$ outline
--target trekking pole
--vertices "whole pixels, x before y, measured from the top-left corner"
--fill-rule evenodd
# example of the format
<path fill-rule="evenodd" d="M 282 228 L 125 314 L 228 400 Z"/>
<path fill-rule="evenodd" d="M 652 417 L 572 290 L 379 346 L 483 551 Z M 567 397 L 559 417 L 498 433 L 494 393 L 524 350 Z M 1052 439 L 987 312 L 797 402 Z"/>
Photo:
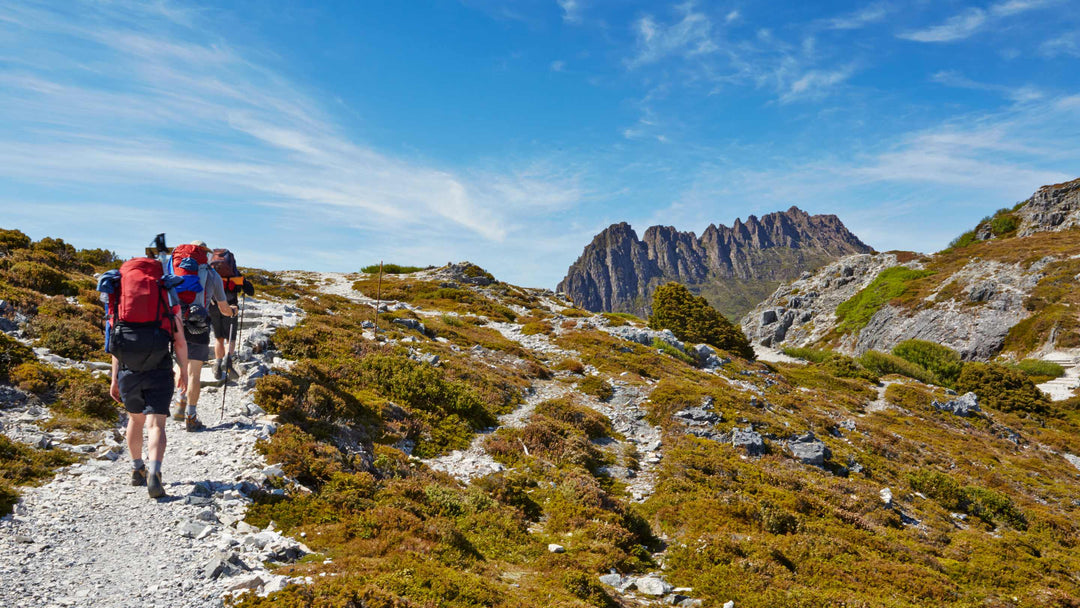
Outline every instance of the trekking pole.
<path fill-rule="evenodd" d="M 377 334 L 378 328 L 378 319 L 379 309 L 381 305 L 381 284 L 383 272 L 383 261 L 380 261 L 377 294 L 377 301 L 375 309 L 374 317 L 375 323 L 375 331 Z"/>
<path fill-rule="evenodd" d="M 243 313 L 246 296 L 241 295 L 240 314 L 237 323 L 232 326 L 230 333 L 229 347 L 230 351 L 234 351 L 242 331 Z M 223 421 L 223 417 L 227 391 L 229 374 L 228 370 L 232 363 L 232 357 L 235 352 L 228 352 L 226 355 L 225 377 L 223 386 L 221 410 L 219 416 L 219 423 Z"/>
<path fill-rule="evenodd" d="M 228 372 L 227 368 L 230 362 L 231 353 L 227 353 L 225 360 L 226 369 L 224 375 L 221 408 L 219 415 L 219 423 L 223 421 L 224 412 L 228 383 Z M 233 341 L 236 336 L 237 324 L 234 324 L 231 329 L 230 334 L 230 348 L 232 347 Z"/>

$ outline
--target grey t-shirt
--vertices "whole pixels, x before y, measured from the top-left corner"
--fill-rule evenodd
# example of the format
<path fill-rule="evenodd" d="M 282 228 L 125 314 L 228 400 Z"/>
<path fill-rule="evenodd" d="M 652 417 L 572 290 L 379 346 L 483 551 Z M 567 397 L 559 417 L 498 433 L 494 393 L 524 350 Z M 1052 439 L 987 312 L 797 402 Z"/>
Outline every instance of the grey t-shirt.
<path fill-rule="evenodd" d="M 202 305 L 209 310 L 213 302 L 226 302 L 226 295 L 222 280 L 219 274 L 211 267 L 208 264 L 205 268 L 207 273 L 206 280 L 202 294 Z M 197 304 L 199 299 L 197 296 L 196 300 Z"/>

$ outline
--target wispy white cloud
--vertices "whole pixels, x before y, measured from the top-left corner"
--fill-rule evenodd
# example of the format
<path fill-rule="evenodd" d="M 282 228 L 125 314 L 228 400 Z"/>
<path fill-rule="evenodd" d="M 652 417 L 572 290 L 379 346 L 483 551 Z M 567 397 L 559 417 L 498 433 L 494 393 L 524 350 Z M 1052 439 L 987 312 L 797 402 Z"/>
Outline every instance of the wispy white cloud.
<path fill-rule="evenodd" d="M 563 20 L 568 23 L 576 25 L 580 25 L 584 20 L 583 12 L 584 8 L 582 0 L 556 0 L 563 13 Z"/>
<path fill-rule="evenodd" d="M 836 17 L 825 21 L 825 27 L 836 30 L 854 30 L 863 28 L 869 25 L 883 21 L 891 10 L 891 6 L 884 2 L 876 2 L 861 9 L 849 14 Z"/>
<path fill-rule="evenodd" d="M 724 20 L 727 23 L 733 23 L 737 21 L 741 18 L 741 14 L 738 9 L 734 9 L 727 13 Z"/>
<path fill-rule="evenodd" d="M 1032 102 L 1044 98 L 1044 92 L 1030 85 L 1015 87 L 985 83 L 973 80 L 956 71 L 946 70 L 937 72 L 930 77 L 932 81 L 951 87 L 992 92 L 1018 103 Z"/>
<path fill-rule="evenodd" d="M 1044 56 L 1051 58 L 1063 56 L 1072 57 L 1080 57 L 1080 31 L 1069 32 L 1045 41 L 1039 47 L 1040 53 Z"/>
<path fill-rule="evenodd" d="M 855 72 L 855 65 L 849 65 L 837 70 L 809 70 L 792 83 L 788 89 L 780 98 L 781 103 L 789 103 L 796 100 L 808 98 L 819 98 L 827 94 L 829 90 L 849 79 Z"/>
<path fill-rule="evenodd" d="M 978 8 L 971 8 L 961 13 L 953 16 L 941 24 L 918 30 L 901 33 L 898 37 L 909 40 L 921 42 L 948 42 L 968 38 L 981 29 L 988 19 L 986 11 Z"/>
<path fill-rule="evenodd" d="M 315 239 L 321 230 L 353 227 L 371 234 L 434 235 L 457 242 L 500 243 L 532 227 L 537 216 L 570 208 L 585 195 L 579 175 L 545 163 L 504 161 L 478 168 L 442 167 L 382 152 L 348 134 L 317 101 L 288 79 L 244 53 L 204 34 L 200 18 L 165 4 L 103 4 L 86 1 L 55 10 L 29 5 L 0 7 L 0 54 L 34 55 L 37 49 L 79 48 L 81 52 L 53 55 L 48 66 L 17 65 L 0 70 L 0 119 L 11 127 L 0 130 L 0 178 L 50 186 L 145 187 L 182 194 L 178 196 L 258 205 L 299 221 L 292 229 Z"/>
<path fill-rule="evenodd" d="M 566 62 L 562 60 L 555 60 L 550 63 L 550 70 L 554 72 L 563 72 L 566 67 Z"/>
<path fill-rule="evenodd" d="M 995 20 L 1011 17 L 1028 11 L 1045 8 L 1058 4 L 1061 0 L 1006 0 L 991 5 L 986 9 L 972 7 L 949 18 L 943 23 L 922 29 L 904 32 L 898 35 L 899 38 L 920 42 L 950 42 L 968 38 L 982 30 Z"/>
<path fill-rule="evenodd" d="M 689 58 L 718 51 L 718 46 L 712 39 L 713 25 L 712 20 L 705 14 L 696 10 L 691 2 L 677 8 L 680 15 L 679 20 L 669 24 L 660 23 L 651 15 L 644 16 L 636 23 L 635 27 L 638 43 L 636 56 L 628 63 L 633 67 L 649 64 L 670 57 Z"/>

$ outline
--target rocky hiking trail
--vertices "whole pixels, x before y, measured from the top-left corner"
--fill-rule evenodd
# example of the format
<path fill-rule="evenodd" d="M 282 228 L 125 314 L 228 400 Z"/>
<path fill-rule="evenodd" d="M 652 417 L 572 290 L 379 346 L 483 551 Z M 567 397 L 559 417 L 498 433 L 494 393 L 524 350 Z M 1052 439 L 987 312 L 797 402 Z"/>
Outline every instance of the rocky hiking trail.
<path fill-rule="evenodd" d="M 308 552 L 301 543 L 270 530 L 259 530 L 241 521 L 256 489 L 270 490 L 265 481 L 283 475 L 277 466 L 268 467 L 254 448 L 255 442 L 272 434 L 276 427 L 251 400 L 255 378 L 286 363 L 265 349 L 270 334 L 278 325 L 295 325 L 300 311 L 286 304 L 250 298 L 246 302 L 243 335 L 236 366 L 242 377 L 227 389 L 223 421 L 218 421 L 223 388 L 204 385 L 198 413 L 208 428 L 200 433 L 185 433 L 182 424 L 169 419 L 163 477 L 167 496 L 156 501 L 147 497 L 146 488 L 129 486 L 131 465 L 123 435 L 125 421 L 96 445 L 75 446 L 74 451 L 91 453 L 88 460 L 62 469 L 50 483 L 26 489 L 14 512 L 0 521 L 0 607 L 201 607 L 222 605 L 224 595 L 246 589 L 265 594 L 288 584 L 288 578 L 268 572 L 265 563 L 292 561 Z M 39 413 L 27 407 L 0 410 L 5 430 L 27 432 Z M 41 441 L 49 443 L 58 438 L 42 432 Z"/>

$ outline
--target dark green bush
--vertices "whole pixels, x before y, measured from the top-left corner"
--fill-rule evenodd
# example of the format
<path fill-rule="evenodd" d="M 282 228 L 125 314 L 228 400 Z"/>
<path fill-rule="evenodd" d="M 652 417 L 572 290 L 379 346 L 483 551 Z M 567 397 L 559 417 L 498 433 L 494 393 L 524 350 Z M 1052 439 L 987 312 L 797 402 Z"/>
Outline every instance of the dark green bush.
<path fill-rule="evenodd" d="M 871 371 L 863 368 L 852 358 L 838 353 L 833 353 L 820 364 L 821 368 L 838 378 L 860 378 L 875 383 L 879 381 L 878 376 Z"/>
<path fill-rule="evenodd" d="M 896 374 L 911 378 L 927 384 L 934 384 L 938 382 L 935 376 L 923 367 L 892 354 L 871 350 L 864 353 L 858 360 L 861 366 L 880 376 L 891 374 Z"/>
<path fill-rule="evenodd" d="M 1015 216 L 1009 212 L 1005 214 L 997 215 L 991 220 L 990 224 L 991 232 L 996 236 L 1002 236 L 1015 231 L 1019 227 L 1019 223 Z"/>
<path fill-rule="evenodd" d="M 930 372 L 939 380 L 948 386 L 952 386 L 960 375 L 965 364 L 954 350 L 933 342 L 922 340 L 906 340 L 893 348 L 892 354 L 920 366 Z"/>
<path fill-rule="evenodd" d="M 656 289 L 653 295 L 652 312 L 649 317 L 649 327 L 656 329 L 669 329 L 682 341 L 694 344 L 704 343 L 751 360 L 755 357 L 752 347 L 743 333 L 707 302 L 704 297 L 694 295 L 683 285 L 676 283 L 669 283 Z"/>
<path fill-rule="evenodd" d="M 69 304 L 64 298 L 57 296 L 41 304 L 36 315 L 28 325 L 28 332 L 31 337 L 37 338 L 37 345 L 46 348 L 61 356 L 77 360 L 105 359 L 103 330 L 92 322 L 93 313 L 77 305 Z"/>
<path fill-rule="evenodd" d="M 961 392 L 973 392 L 978 396 L 980 405 L 1005 412 L 1046 413 L 1049 405 L 1048 399 L 1026 375 L 1019 371 L 998 364 L 971 362 L 965 365 L 956 383 L 957 390 Z"/>
<path fill-rule="evenodd" d="M 110 422 L 115 421 L 119 412 L 118 407 L 109 394 L 109 381 L 80 370 L 63 370 L 59 384 L 59 395 L 50 408 L 60 412 L 72 416 Z"/>

